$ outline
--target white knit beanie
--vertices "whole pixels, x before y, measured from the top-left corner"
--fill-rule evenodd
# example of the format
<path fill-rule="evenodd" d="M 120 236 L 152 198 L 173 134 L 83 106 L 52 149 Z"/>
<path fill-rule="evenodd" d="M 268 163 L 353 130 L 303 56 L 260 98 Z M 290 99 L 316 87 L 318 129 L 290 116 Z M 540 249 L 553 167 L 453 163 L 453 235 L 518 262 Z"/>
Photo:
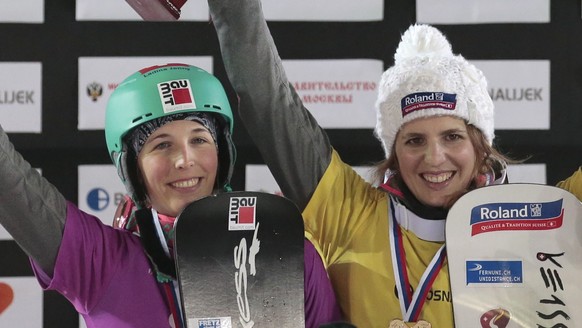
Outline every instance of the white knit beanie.
<path fill-rule="evenodd" d="M 432 26 L 424 25 L 413 25 L 404 33 L 394 56 L 395 64 L 383 73 L 379 86 L 379 94 L 376 102 L 377 122 L 374 134 L 382 143 L 387 159 L 390 155 L 396 135 L 404 124 L 418 118 L 447 115 L 459 117 L 481 130 L 490 145 L 494 137 L 494 119 L 493 102 L 487 91 L 487 82 L 482 72 L 460 55 L 454 55 L 449 42 L 441 32 Z"/>

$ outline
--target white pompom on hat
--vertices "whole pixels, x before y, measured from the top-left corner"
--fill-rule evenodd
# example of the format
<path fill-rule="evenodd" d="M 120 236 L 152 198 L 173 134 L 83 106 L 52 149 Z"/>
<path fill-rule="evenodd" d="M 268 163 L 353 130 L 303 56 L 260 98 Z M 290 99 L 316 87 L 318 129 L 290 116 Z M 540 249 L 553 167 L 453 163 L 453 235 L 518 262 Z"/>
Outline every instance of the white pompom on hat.
<path fill-rule="evenodd" d="M 378 97 L 376 103 L 377 122 L 374 134 L 382 143 L 387 159 L 390 155 L 397 133 L 404 124 L 418 118 L 447 115 L 458 117 L 475 126 L 482 132 L 489 144 L 492 144 L 494 137 L 494 113 L 492 100 L 487 90 L 487 82 L 482 72 L 460 55 L 454 55 L 449 42 L 441 32 L 432 26 L 416 24 L 411 26 L 404 34 L 394 56 L 395 64 L 384 72 L 380 80 Z"/>

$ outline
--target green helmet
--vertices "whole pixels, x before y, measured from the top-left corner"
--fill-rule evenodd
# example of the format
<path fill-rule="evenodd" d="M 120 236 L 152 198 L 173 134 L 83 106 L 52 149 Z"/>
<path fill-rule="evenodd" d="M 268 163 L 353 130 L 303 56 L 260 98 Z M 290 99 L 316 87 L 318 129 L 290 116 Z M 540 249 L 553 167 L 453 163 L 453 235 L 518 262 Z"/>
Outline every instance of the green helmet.
<path fill-rule="evenodd" d="M 221 126 L 217 127 L 217 138 L 219 153 L 219 165 L 217 179 L 218 187 L 230 191 L 230 179 L 233 171 L 236 154 L 234 145 L 231 138 L 233 131 L 233 114 L 225 91 L 219 80 L 211 74 L 197 67 L 185 64 L 167 64 L 145 68 L 131 75 L 121 82 L 111 95 L 107 105 L 105 123 L 105 132 L 108 151 L 120 177 L 128 192 L 137 204 L 141 202 L 143 197 L 135 197 L 146 191 L 138 190 L 137 165 L 134 158 L 128 159 L 128 147 L 125 138 L 134 128 L 144 123 L 161 117 L 184 113 L 204 112 L 213 114 Z"/>

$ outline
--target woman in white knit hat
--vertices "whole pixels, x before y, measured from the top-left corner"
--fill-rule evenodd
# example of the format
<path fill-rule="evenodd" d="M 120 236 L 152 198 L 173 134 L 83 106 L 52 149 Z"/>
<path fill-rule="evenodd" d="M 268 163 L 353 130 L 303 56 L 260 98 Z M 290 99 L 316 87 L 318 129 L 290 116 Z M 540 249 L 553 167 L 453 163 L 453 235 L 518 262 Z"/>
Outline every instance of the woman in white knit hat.
<path fill-rule="evenodd" d="M 480 71 L 459 55 L 454 55 L 446 38 L 435 28 L 424 25 L 412 25 L 403 35 L 395 55 L 395 64 L 382 75 L 376 107 L 377 119 L 376 134 L 383 146 L 386 158 L 378 167 L 378 187 L 364 181 L 333 149 L 325 132 L 310 114 L 289 82 L 262 13 L 260 0 L 208 0 L 211 16 L 217 31 L 227 73 L 239 97 L 241 117 L 284 194 L 295 202 L 303 212 L 306 235 L 322 255 L 346 319 L 359 327 L 453 327 L 453 313 L 444 242 L 445 218 L 452 203 L 467 191 L 485 185 L 506 183 L 506 158 L 493 148 L 494 130 L 493 103 L 487 91 L 486 80 Z"/>

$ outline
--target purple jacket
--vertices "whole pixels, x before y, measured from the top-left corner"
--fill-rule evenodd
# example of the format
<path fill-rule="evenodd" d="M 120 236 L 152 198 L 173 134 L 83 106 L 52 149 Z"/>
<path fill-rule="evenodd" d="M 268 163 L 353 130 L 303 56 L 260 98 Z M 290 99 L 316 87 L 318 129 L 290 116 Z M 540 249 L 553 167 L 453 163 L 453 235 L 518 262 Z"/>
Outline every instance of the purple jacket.
<path fill-rule="evenodd" d="M 88 327 L 106 327 L 111 328 L 132 327 L 173 327 L 173 322 L 164 292 L 153 275 L 149 262 L 138 237 L 127 231 L 115 229 L 102 223 L 99 219 L 81 211 L 73 203 L 68 203 L 65 227 L 52 279 L 33 261 L 33 269 L 42 287 L 47 290 L 56 290 L 66 297 L 84 318 Z M 339 320 L 340 314 L 331 285 L 318 254 L 310 243 L 305 242 L 305 293 L 306 327 L 317 327 L 321 324 Z"/>

